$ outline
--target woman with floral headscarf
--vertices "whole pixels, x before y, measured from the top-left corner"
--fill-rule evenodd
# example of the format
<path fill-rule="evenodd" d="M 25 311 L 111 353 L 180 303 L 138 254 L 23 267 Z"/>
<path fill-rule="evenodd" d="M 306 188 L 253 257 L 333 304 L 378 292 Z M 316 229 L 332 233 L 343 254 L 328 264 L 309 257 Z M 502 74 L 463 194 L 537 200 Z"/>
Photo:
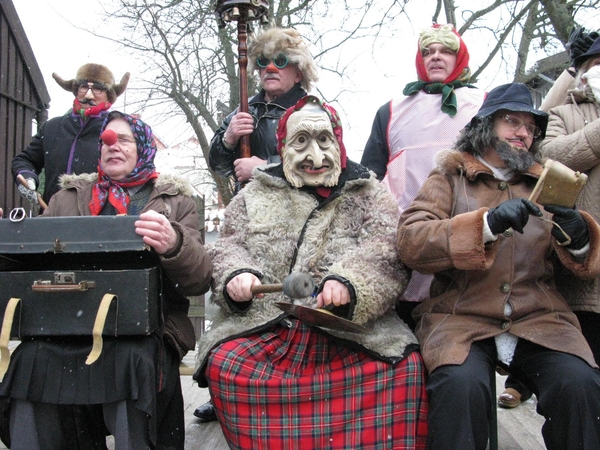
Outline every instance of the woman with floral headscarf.
<path fill-rule="evenodd" d="M 187 316 L 189 303 L 185 296 L 202 294 L 208 290 L 212 267 L 198 230 L 198 217 L 190 183 L 178 177 L 158 175 L 154 165 L 156 149 L 151 128 L 138 118 L 115 111 L 108 115 L 102 129 L 98 174 L 64 175 L 61 179 L 62 190 L 53 196 L 43 216 L 139 215 L 134 229 L 158 255 L 162 275 L 160 296 L 163 321 L 161 329 L 147 336 L 105 338 L 99 359 L 91 365 L 83 364 L 91 348 L 91 338 L 78 336 L 67 339 L 37 338 L 22 342 L 14 352 L 8 371 L 0 387 L 0 395 L 10 399 L 10 433 L 11 449 L 76 449 L 105 448 L 105 437 L 99 429 L 104 425 L 115 438 L 115 449 L 184 449 L 185 432 L 179 366 L 182 355 L 194 348 L 193 327 Z M 191 342 L 175 341 L 173 335 L 184 335 L 191 332 Z M 74 430 L 67 427 L 68 417 L 75 417 Z"/>
<path fill-rule="evenodd" d="M 232 449 L 283 448 L 325 448 L 329 449 L 372 448 L 419 449 L 425 448 L 427 407 L 423 367 L 413 334 L 393 311 L 394 302 L 406 286 L 408 276 L 395 251 L 395 234 L 399 214 L 393 198 L 367 169 L 347 159 L 337 112 L 314 96 L 306 96 L 286 112 L 279 121 L 277 136 L 282 163 L 254 169 L 252 181 L 229 203 L 219 237 L 211 251 L 214 265 L 212 299 L 220 307 L 209 332 L 201 338 L 195 379 L 209 390 L 227 442 Z M 311 326 L 281 311 L 276 302 L 331 309 L 333 314 L 369 329 L 363 334 Z M 252 285 L 281 283 L 291 273 L 310 274 L 317 286 L 313 295 L 293 299 L 281 292 L 253 295 Z"/>

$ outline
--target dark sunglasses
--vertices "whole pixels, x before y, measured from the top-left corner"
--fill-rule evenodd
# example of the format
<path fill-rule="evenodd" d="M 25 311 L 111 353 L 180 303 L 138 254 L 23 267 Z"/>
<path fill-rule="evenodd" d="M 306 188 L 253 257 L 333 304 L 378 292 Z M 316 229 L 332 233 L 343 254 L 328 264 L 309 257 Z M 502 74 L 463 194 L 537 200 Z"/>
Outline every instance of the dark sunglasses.
<path fill-rule="evenodd" d="M 263 55 L 259 56 L 256 60 L 256 64 L 263 69 L 267 67 L 271 62 L 279 69 L 283 69 L 289 64 L 289 60 L 287 56 L 283 54 L 279 54 L 274 58 L 272 60 Z"/>

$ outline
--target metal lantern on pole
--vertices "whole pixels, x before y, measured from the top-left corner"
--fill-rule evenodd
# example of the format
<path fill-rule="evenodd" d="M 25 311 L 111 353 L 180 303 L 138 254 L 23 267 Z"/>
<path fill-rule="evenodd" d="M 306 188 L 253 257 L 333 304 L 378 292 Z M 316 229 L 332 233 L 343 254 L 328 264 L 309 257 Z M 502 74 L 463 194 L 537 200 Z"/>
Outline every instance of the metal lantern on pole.
<path fill-rule="evenodd" d="M 238 40 L 238 56 L 240 88 L 240 99 L 239 112 L 248 112 L 248 98 L 247 65 L 248 61 L 247 54 L 247 44 L 248 22 L 258 20 L 262 23 L 268 23 L 268 13 L 269 3 L 265 0 L 222 0 L 216 2 L 216 6 L 215 10 L 220 28 L 225 27 L 226 23 L 237 22 Z M 250 157 L 251 155 L 249 140 L 249 135 L 240 137 L 240 148 L 242 157 Z"/>

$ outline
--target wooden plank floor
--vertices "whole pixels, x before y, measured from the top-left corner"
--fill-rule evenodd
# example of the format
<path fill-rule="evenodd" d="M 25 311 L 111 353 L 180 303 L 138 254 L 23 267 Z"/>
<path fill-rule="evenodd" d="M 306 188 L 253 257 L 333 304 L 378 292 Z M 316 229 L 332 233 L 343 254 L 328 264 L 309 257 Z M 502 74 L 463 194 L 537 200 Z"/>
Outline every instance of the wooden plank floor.
<path fill-rule="evenodd" d="M 540 431 L 544 419 L 535 412 L 536 402 L 535 397 L 525 402 L 518 407 L 513 409 L 498 408 L 498 424 L 499 450 L 540 450 L 545 448 Z M 194 410 L 210 398 L 208 389 L 201 388 L 193 381 L 191 376 L 182 376 L 181 381 L 184 399 L 186 435 L 185 450 L 228 450 L 229 448 L 223 436 L 218 422 L 203 423 L 193 415 Z M 503 390 L 505 377 L 496 374 L 496 388 L 498 394 Z M 194 357 L 191 351 L 184 360 L 188 365 L 194 366 Z M 110 436 L 107 441 L 109 450 L 114 450 L 114 444 Z M 0 442 L 0 449 L 7 448 Z"/>

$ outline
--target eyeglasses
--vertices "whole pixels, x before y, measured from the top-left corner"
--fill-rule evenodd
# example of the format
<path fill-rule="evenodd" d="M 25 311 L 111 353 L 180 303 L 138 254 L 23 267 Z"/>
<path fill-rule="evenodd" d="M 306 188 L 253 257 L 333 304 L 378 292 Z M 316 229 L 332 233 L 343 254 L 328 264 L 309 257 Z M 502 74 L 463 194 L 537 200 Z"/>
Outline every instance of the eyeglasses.
<path fill-rule="evenodd" d="M 118 137 L 117 140 L 118 143 L 122 145 L 135 144 L 136 144 L 136 141 L 122 137 Z"/>
<path fill-rule="evenodd" d="M 108 143 L 104 141 L 101 142 L 105 145 L 111 146 L 117 143 L 122 146 L 130 145 L 131 144 L 135 144 L 137 145 L 135 140 L 127 139 L 129 138 L 122 137 L 118 136 L 115 142 Z"/>
<path fill-rule="evenodd" d="M 91 89 L 93 94 L 95 95 L 99 95 L 103 92 L 107 90 L 106 86 L 100 83 L 96 83 L 84 82 L 79 85 L 78 90 L 79 94 L 85 94 Z"/>
<path fill-rule="evenodd" d="M 531 137 L 536 138 L 540 137 L 542 133 L 542 130 L 534 124 L 527 124 L 517 117 L 513 115 L 508 114 L 500 117 L 508 126 L 508 127 L 515 131 L 519 129 L 524 126 L 527 132 Z"/>
<path fill-rule="evenodd" d="M 259 56 L 256 60 L 256 64 L 263 69 L 267 67 L 271 62 L 279 69 L 283 69 L 289 64 L 289 60 L 287 56 L 283 54 L 279 54 L 274 58 L 272 60 L 263 55 Z"/>

